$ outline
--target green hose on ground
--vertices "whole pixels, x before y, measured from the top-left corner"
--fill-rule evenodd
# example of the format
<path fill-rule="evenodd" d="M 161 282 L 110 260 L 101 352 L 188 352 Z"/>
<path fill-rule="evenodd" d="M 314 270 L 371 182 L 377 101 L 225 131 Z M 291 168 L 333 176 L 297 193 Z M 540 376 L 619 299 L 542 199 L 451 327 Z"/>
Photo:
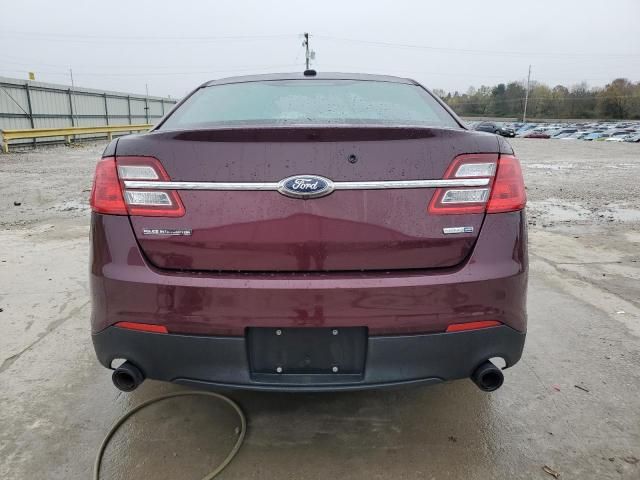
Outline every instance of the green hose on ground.
<path fill-rule="evenodd" d="M 135 407 L 120 418 L 118 420 L 110 430 L 102 441 L 95 460 L 93 480 L 99 480 L 100 476 L 100 469 L 104 453 L 108 444 L 113 436 L 126 420 L 142 409 L 150 405 L 167 399 L 184 396 L 202 396 L 213 397 L 223 401 L 232 407 L 238 415 L 240 419 L 240 431 L 237 439 L 233 447 L 225 459 L 213 470 L 202 478 L 202 480 L 213 480 L 231 462 L 238 452 L 244 440 L 246 432 L 246 418 L 240 407 L 231 399 L 223 395 L 214 392 L 198 391 L 188 391 L 184 392 L 175 392 L 163 395 L 146 401 Z"/>

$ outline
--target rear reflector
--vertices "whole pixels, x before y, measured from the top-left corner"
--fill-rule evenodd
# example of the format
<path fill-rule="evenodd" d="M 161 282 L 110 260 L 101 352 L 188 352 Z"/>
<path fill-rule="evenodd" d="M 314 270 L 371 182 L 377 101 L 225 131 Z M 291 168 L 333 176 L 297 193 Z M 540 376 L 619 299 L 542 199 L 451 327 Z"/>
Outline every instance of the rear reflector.
<path fill-rule="evenodd" d="M 118 177 L 115 158 L 111 157 L 104 157 L 97 163 L 93 185 L 90 198 L 90 203 L 92 211 L 103 214 L 122 215 L 127 215 L 127 209 L 123 197 L 120 184 Z"/>
<path fill-rule="evenodd" d="M 522 210 L 526 203 L 526 197 L 524 183 L 519 163 L 516 157 L 511 155 L 483 154 L 464 154 L 455 158 L 445 173 L 444 179 L 461 178 L 486 178 L 489 183 L 487 188 L 437 188 L 428 207 L 429 214 L 451 214 L 498 213 Z"/>
<path fill-rule="evenodd" d="M 474 330 L 492 327 L 501 325 L 502 323 L 498 321 L 490 320 L 488 321 L 479 321 L 463 323 L 452 324 L 447 327 L 446 332 L 456 332 L 463 331 Z"/>
<path fill-rule="evenodd" d="M 119 322 L 114 325 L 117 327 L 132 330 L 148 332 L 157 333 L 163 333 L 165 334 L 169 332 L 166 327 L 161 325 L 150 324 L 130 322 Z"/>

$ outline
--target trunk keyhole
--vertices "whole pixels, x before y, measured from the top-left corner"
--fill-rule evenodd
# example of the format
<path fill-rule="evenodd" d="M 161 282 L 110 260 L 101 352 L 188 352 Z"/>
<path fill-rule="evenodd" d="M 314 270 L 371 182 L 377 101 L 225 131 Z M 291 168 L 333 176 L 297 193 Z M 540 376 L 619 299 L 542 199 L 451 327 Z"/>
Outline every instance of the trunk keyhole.
<path fill-rule="evenodd" d="M 356 155 L 355 154 L 351 154 L 348 158 L 348 161 L 353 164 L 355 164 L 358 160 Z"/>

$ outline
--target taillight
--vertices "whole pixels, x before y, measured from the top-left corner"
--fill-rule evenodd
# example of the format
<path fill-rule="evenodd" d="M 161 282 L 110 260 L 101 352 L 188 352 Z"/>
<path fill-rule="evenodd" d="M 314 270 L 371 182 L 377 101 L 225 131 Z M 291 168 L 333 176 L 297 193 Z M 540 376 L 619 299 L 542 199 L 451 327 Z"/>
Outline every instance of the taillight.
<path fill-rule="evenodd" d="M 99 196 L 92 193 L 91 204 L 94 211 L 100 213 L 143 216 L 179 217 L 184 215 L 185 209 L 177 191 L 128 189 L 124 187 L 124 180 L 165 181 L 170 181 L 169 177 L 159 161 L 152 157 L 118 157 L 117 162 L 113 157 L 101 159 L 96 170 L 96 180 L 94 186 L 94 191 L 101 193 L 97 186 L 100 178 L 105 178 L 101 183 L 107 185 L 109 194 L 119 200 L 119 209 L 106 209 L 100 207 Z"/>
<path fill-rule="evenodd" d="M 179 217 L 184 215 L 185 210 L 177 191 L 170 190 L 150 190 L 126 189 L 123 182 L 124 197 L 130 216 L 148 216 Z M 169 177 L 161 164 L 155 157 L 128 157 L 124 156 L 117 159 L 119 177 L 121 181 L 129 180 L 160 181 L 170 181 Z"/>
<path fill-rule="evenodd" d="M 526 202 L 526 198 L 520 165 L 516 157 L 509 155 L 502 155 L 499 159 L 497 154 L 464 154 L 455 158 L 445 173 L 444 179 L 478 178 L 487 180 L 487 185 L 480 187 L 455 187 L 439 188 L 435 191 L 428 208 L 429 214 L 452 214 L 495 213 L 521 210 Z"/>
<path fill-rule="evenodd" d="M 117 215 L 127 215 L 127 209 L 124 201 L 116 167 L 116 162 L 114 157 L 104 157 L 97 163 L 93 185 L 90 198 L 90 204 L 93 211 L 99 213 Z"/>
<path fill-rule="evenodd" d="M 441 188 L 436 189 L 428 208 L 429 214 L 459 214 L 484 213 L 490 195 L 491 187 L 498 161 L 498 154 L 464 154 L 455 158 L 445 173 L 444 179 L 484 178 L 488 180 L 487 185 L 482 187 L 463 187 Z"/>
<path fill-rule="evenodd" d="M 520 164 L 518 160 L 515 156 L 507 155 L 501 155 L 499 162 L 497 172 L 493 185 L 490 198 L 487 207 L 487 213 L 498 213 L 515 211 L 523 209 L 526 204 L 526 193 Z"/>

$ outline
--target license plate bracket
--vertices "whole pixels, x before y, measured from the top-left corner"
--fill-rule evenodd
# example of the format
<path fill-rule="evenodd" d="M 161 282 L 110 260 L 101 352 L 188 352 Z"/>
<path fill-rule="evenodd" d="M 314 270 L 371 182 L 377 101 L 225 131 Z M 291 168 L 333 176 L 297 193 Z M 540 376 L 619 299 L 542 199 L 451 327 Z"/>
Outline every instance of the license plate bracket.
<path fill-rule="evenodd" d="M 300 328 L 259 328 L 247 328 L 247 342 L 251 372 L 258 374 L 317 374 L 321 375 L 332 374 L 363 374 L 366 355 L 367 327 L 321 328 L 312 327 Z"/>

